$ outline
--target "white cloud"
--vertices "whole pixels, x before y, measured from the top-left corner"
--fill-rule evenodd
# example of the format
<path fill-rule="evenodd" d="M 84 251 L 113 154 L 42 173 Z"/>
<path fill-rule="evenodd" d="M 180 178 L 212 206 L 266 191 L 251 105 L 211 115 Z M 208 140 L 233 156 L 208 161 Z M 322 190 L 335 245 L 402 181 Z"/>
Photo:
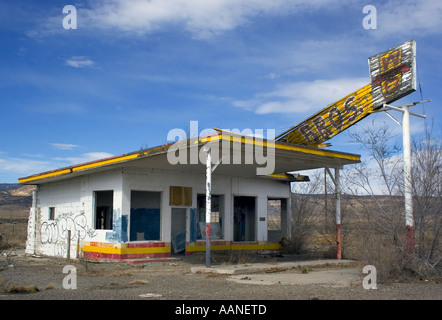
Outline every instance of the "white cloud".
<path fill-rule="evenodd" d="M 72 144 L 53 143 L 50 143 L 50 145 L 51 145 L 57 149 L 64 150 L 71 150 L 80 146 Z"/>
<path fill-rule="evenodd" d="M 23 176 L 33 174 L 37 172 L 42 172 L 47 171 L 53 169 L 52 164 L 48 161 L 43 161 L 27 159 L 13 158 L 5 157 L 0 159 L 0 176 L 9 176 L 12 174 L 16 174 L 18 179 L 19 176 Z"/>
<path fill-rule="evenodd" d="M 58 157 L 54 158 L 54 160 L 59 161 L 64 161 L 68 162 L 73 165 L 78 164 L 84 163 L 96 160 L 112 157 L 113 155 L 109 153 L 105 152 L 88 152 L 90 153 L 85 153 L 80 155 L 76 157 Z"/>
<path fill-rule="evenodd" d="M 239 100 L 233 102 L 234 106 L 240 107 L 249 110 L 254 110 L 257 114 L 280 113 L 301 113 L 318 111 L 333 103 L 365 85 L 369 83 L 369 78 L 342 78 L 344 79 L 324 80 L 317 80 L 310 82 L 302 81 L 298 82 L 286 83 L 278 86 L 276 90 L 266 93 L 260 93 L 250 100 Z"/>
<path fill-rule="evenodd" d="M 408 35 L 412 34 L 417 35 L 440 33 L 442 29 L 442 1 L 426 0 L 392 0 L 377 8 L 378 20 L 378 29 L 389 35 Z"/>
<path fill-rule="evenodd" d="M 21 155 L 24 155 L 22 156 L 33 158 L 42 158 L 45 156 L 41 154 L 30 154 L 26 153 Z"/>
<path fill-rule="evenodd" d="M 330 8 L 336 5 L 328 0 L 315 1 L 301 0 L 292 1 L 280 0 L 241 0 L 170 0 L 166 1 L 160 0 L 135 0 L 131 1 L 121 0 L 112 0 L 110 1 L 96 1 L 92 10 L 86 10 L 89 22 L 101 27 L 141 33 L 151 32 L 165 25 L 175 24 L 182 25 L 197 38 L 203 39 L 235 28 L 248 22 L 252 18 L 264 14 L 285 14 L 320 8 Z"/>
<path fill-rule="evenodd" d="M 78 68 L 93 67 L 95 64 L 95 62 L 83 56 L 73 56 L 65 61 L 65 63 L 66 65 L 71 67 Z"/>
<path fill-rule="evenodd" d="M 66 161 L 70 165 L 79 164 L 110 157 L 113 155 L 105 152 L 89 152 L 81 155 L 77 157 L 55 158 L 51 160 L 40 160 L 20 158 L 10 157 L 0 157 L 0 181 L 5 182 L 16 182 L 20 178 L 25 177 L 39 173 L 45 172 L 66 166 Z"/>

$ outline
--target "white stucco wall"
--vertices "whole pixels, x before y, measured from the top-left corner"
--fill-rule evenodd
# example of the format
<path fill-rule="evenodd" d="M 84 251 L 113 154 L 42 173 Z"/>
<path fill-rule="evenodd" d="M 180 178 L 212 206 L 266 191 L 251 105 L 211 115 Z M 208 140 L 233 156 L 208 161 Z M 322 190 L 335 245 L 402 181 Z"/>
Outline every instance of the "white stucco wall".
<path fill-rule="evenodd" d="M 71 230 L 71 236 L 70 257 L 77 257 L 77 242 L 86 241 L 117 243 L 127 241 L 130 228 L 131 191 L 152 191 L 161 192 L 161 221 L 160 242 L 171 242 L 171 213 L 172 209 L 169 203 L 169 190 L 170 186 L 192 187 L 192 209 L 197 207 L 197 194 L 205 194 L 205 174 L 201 176 L 177 172 L 131 168 L 120 168 L 114 170 L 86 175 L 72 179 L 49 183 L 41 184 L 37 192 L 36 207 L 31 208 L 28 230 L 27 252 L 41 254 L 66 257 L 67 253 L 67 230 Z M 224 240 L 233 241 L 233 196 L 251 196 L 256 197 L 255 234 L 255 241 L 267 241 L 267 197 L 290 198 L 289 185 L 268 179 L 218 176 L 215 171 L 212 177 L 212 194 L 224 195 Z M 114 190 L 113 207 L 113 230 L 95 230 L 94 203 L 94 191 Z M 55 207 L 55 216 L 53 220 L 49 220 L 49 207 Z M 187 210 L 187 231 L 189 231 L 189 210 Z"/>
<path fill-rule="evenodd" d="M 111 230 L 95 230 L 93 191 L 108 190 L 114 190 L 113 208 L 115 213 L 121 212 L 122 178 L 121 170 L 93 174 L 63 181 L 41 184 L 38 189 L 36 202 L 37 208 L 31 207 L 30 224 L 28 228 L 28 237 L 27 252 L 55 256 L 67 257 L 67 231 L 71 229 L 71 236 L 70 257 L 76 257 L 77 244 L 78 240 L 97 241 L 106 241 L 106 236 Z M 49 219 L 49 207 L 55 207 L 55 216 L 53 220 Z"/>

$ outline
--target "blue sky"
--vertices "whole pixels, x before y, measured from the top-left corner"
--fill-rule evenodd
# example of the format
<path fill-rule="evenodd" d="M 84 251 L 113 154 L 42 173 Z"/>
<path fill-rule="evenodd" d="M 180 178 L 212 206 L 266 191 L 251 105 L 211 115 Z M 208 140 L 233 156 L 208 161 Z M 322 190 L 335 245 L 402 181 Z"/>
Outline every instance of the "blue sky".
<path fill-rule="evenodd" d="M 200 130 L 215 127 L 230 129 L 275 129 L 278 134 L 369 82 L 367 58 L 411 39 L 417 42 L 418 83 L 422 89 L 398 101 L 395 105 L 432 98 L 432 103 L 416 106 L 413 111 L 425 114 L 439 126 L 438 112 L 442 97 L 440 91 L 442 28 L 442 2 L 426 0 L 379 1 L 235 0 L 137 0 L 83 1 L 3 0 L 0 4 L 0 111 L 0 128 L 2 135 L 0 146 L 0 182 L 14 183 L 21 177 L 74 164 L 164 144 L 169 130 L 176 128 L 188 129 L 191 121 L 198 121 Z M 330 141 L 334 150 L 361 153 L 359 147 L 350 143 L 345 131 Z M 384 114 L 369 116 L 354 127 L 388 124 L 400 135 L 401 129 Z M 363 29 L 363 8 L 368 4 L 376 7 L 377 29 Z M 62 12 L 65 5 L 74 5 L 77 11 L 77 29 L 63 29 L 63 20 L 67 15 Z M 415 117 L 411 119 L 413 136 L 423 133 L 424 120 Z"/>

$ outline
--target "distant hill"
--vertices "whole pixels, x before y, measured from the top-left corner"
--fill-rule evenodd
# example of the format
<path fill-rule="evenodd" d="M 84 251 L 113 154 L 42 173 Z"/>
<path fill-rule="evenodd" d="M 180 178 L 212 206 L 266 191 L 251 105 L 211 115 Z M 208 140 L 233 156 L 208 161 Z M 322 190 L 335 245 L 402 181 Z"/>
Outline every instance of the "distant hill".
<path fill-rule="evenodd" d="M 18 215 L 22 216 L 22 215 L 26 216 L 32 204 L 32 194 L 35 186 L 22 185 L 18 184 L 8 184 L 2 183 L 0 186 L 0 217 L 11 217 L 11 215 L 17 216 Z"/>
<path fill-rule="evenodd" d="M 0 183 L 0 191 L 10 190 L 11 189 L 15 189 L 20 187 L 23 186 L 19 184 L 7 183 Z"/>

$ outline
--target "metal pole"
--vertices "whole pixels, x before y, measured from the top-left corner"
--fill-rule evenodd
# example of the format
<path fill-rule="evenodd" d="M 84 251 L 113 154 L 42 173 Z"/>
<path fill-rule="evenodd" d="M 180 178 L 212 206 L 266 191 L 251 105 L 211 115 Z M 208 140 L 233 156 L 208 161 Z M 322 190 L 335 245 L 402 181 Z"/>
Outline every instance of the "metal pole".
<path fill-rule="evenodd" d="M 412 190 L 411 181 L 412 177 L 411 164 L 411 153 L 410 130 L 410 114 L 408 106 L 402 106 L 403 114 L 403 119 L 402 123 L 403 133 L 403 145 L 404 167 L 404 187 L 405 209 L 406 235 L 406 248 L 408 252 L 412 252 L 414 249 L 414 230 L 413 207 Z"/>
<path fill-rule="evenodd" d="M 324 203 L 325 221 L 325 225 L 324 229 L 326 233 L 328 229 L 327 227 L 327 223 L 328 219 L 327 214 L 327 177 L 326 179 L 327 173 L 326 168 L 324 168 Z"/>
<path fill-rule="evenodd" d="M 206 156 L 206 268 L 209 268 L 211 266 L 210 259 L 210 253 L 211 249 L 210 247 L 211 229 L 210 225 L 211 221 L 211 179 L 212 167 L 211 150 L 212 149 L 208 148 Z"/>
<path fill-rule="evenodd" d="M 67 259 L 70 259 L 70 251 L 71 235 L 71 230 L 67 230 Z"/>
<path fill-rule="evenodd" d="M 402 112 L 403 145 L 404 169 L 404 190 L 405 212 L 406 234 L 406 250 L 409 252 L 414 252 L 414 221 L 413 214 L 412 183 L 411 150 L 410 123 L 410 114 L 416 116 L 426 119 L 426 115 L 417 114 L 409 111 L 409 107 L 415 106 L 415 105 L 433 101 L 431 100 L 420 101 L 399 106 L 391 106 L 386 104 L 378 111 L 384 111 L 394 120 L 398 123 L 387 111 L 390 110 L 394 110 Z"/>
<path fill-rule="evenodd" d="M 341 260 L 342 256 L 341 245 L 341 213 L 340 192 L 341 194 L 340 185 L 340 172 L 339 168 L 335 168 L 335 177 L 336 199 L 336 236 L 337 256 L 337 260 Z"/>

